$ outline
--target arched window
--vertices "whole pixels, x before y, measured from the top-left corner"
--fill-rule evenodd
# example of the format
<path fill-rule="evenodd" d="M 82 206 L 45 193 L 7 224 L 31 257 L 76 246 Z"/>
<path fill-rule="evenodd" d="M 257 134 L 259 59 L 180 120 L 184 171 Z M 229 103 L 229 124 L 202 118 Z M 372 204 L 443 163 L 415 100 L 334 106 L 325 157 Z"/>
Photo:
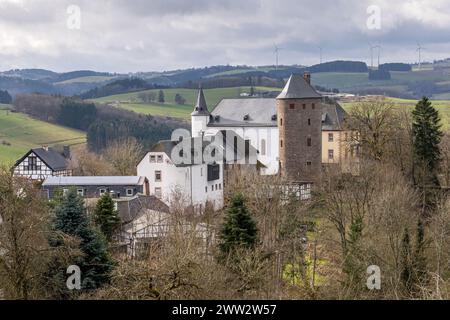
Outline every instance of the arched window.
<path fill-rule="evenodd" d="M 267 140 L 263 139 L 261 141 L 261 153 L 264 157 L 266 154 L 266 141 Z"/>

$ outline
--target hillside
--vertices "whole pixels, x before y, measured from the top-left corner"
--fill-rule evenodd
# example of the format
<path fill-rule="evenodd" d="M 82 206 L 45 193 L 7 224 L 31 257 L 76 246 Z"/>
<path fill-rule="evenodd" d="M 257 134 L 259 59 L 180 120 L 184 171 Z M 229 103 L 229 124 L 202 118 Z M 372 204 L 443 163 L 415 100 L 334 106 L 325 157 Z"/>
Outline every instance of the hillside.
<path fill-rule="evenodd" d="M 166 103 L 162 104 L 154 102 L 150 103 L 143 103 L 139 96 L 143 92 L 153 92 L 157 94 L 159 90 L 149 90 L 138 92 L 116 95 L 95 99 L 93 101 L 111 104 L 118 107 L 139 113 L 163 116 L 168 116 L 176 118 L 188 119 L 191 112 L 197 96 L 197 90 L 193 89 L 163 89 Z M 205 97 L 211 112 L 222 98 L 239 98 L 241 93 L 248 93 L 251 87 L 236 87 L 233 88 L 204 89 Z M 360 73 L 355 74 L 319 73 L 315 75 L 314 84 L 326 86 L 324 85 L 334 83 L 341 77 L 347 77 L 347 81 L 351 79 L 354 85 L 360 83 L 364 86 L 364 81 Z M 450 129 L 450 100 L 444 100 L 434 99 L 433 104 L 437 109 L 441 116 L 443 125 L 445 129 Z M 387 98 L 400 107 L 413 108 L 418 100 L 412 99 Z M 280 90 L 279 88 L 260 87 L 255 87 L 255 92 L 276 92 Z M 183 96 L 186 100 L 185 105 L 177 105 L 175 102 L 175 96 L 177 93 Z M 345 102 L 347 103 L 341 103 L 345 109 L 350 110 L 354 103 Z M 403 77 L 398 73 L 397 78 Z"/>
<path fill-rule="evenodd" d="M 14 113 L 7 110 L 5 105 L 0 105 L 0 163 L 5 162 L 12 162 L 25 153 L 28 149 L 46 144 L 51 146 L 58 145 L 76 145 L 85 143 L 87 135 L 83 132 L 33 119 L 26 115 L 19 113 Z"/>
<path fill-rule="evenodd" d="M 432 104 L 438 111 L 441 118 L 442 124 L 444 130 L 450 130 L 450 100 L 432 100 Z M 403 99 L 388 97 L 387 99 L 395 104 L 395 108 L 406 108 L 412 110 L 415 106 L 418 100 L 408 99 Z M 347 111 L 351 110 L 355 102 L 343 102 L 345 103 L 340 103 Z"/>
<path fill-rule="evenodd" d="M 188 119 L 191 112 L 197 96 L 198 89 L 174 89 L 162 89 L 165 96 L 165 104 L 155 102 L 147 103 L 143 103 L 139 95 L 143 93 L 151 93 L 158 94 L 159 89 L 155 89 L 123 94 L 108 96 L 92 100 L 96 102 L 108 103 L 122 108 L 140 113 Z M 222 98 L 239 98 L 241 93 L 250 93 L 250 87 L 233 87 L 227 88 L 205 89 L 204 91 L 208 106 L 212 111 Z M 255 87 L 255 92 L 263 92 L 280 91 L 280 88 L 259 87 Z M 175 96 L 178 92 L 186 101 L 184 105 L 178 105 L 175 101 Z"/>

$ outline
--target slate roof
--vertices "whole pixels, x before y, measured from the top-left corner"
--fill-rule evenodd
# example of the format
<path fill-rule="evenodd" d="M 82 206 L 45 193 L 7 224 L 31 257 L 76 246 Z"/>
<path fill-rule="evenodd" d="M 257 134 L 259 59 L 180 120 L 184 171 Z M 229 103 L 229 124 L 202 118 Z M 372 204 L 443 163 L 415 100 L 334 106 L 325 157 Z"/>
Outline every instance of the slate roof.
<path fill-rule="evenodd" d="M 193 116 L 209 116 L 210 114 L 207 107 L 206 101 L 204 96 L 203 89 L 200 88 L 198 93 L 196 105 L 195 104 L 194 111 L 190 114 Z"/>
<path fill-rule="evenodd" d="M 54 149 L 49 147 L 47 150 L 43 148 L 36 148 L 32 149 L 16 162 L 15 167 L 19 164 L 27 157 L 33 152 L 38 157 L 49 167 L 54 171 L 65 170 L 68 168 L 68 161 L 58 152 Z"/>
<path fill-rule="evenodd" d="M 145 213 L 145 210 L 152 210 L 161 212 L 165 213 L 169 213 L 169 207 L 157 197 L 153 196 L 138 195 L 131 199 L 113 199 L 117 202 L 118 210 L 118 214 L 121 220 L 124 224 L 128 223 L 134 220 L 140 216 Z"/>
<path fill-rule="evenodd" d="M 238 141 L 238 145 L 243 142 L 241 136 L 237 134 L 233 131 L 229 131 L 229 136 L 225 135 L 227 131 L 223 130 L 220 132 L 223 134 L 224 142 L 223 148 L 224 147 L 223 153 L 227 152 L 227 150 L 232 150 L 236 160 L 244 159 L 244 155 L 234 146 L 234 137 L 242 141 Z M 173 148 L 180 142 L 176 141 L 166 140 L 161 140 L 150 149 L 150 152 L 164 152 L 170 159 L 171 157 Z M 203 139 L 200 137 L 191 138 L 192 154 L 191 159 L 193 164 L 195 164 L 194 153 L 194 145 Z M 250 155 L 256 155 L 257 151 L 254 147 L 250 145 L 247 151 Z M 211 143 L 207 140 L 203 140 L 202 151 L 203 152 L 205 147 Z M 174 164 L 180 167 L 190 165 L 189 163 L 187 164 Z M 225 138 L 233 138 L 233 141 L 230 141 Z"/>
<path fill-rule="evenodd" d="M 277 113 L 276 99 L 258 98 L 252 98 L 250 99 L 223 99 L 213 111 L 208 127 L 256 127 L 260 126 L 267 127 L 277 127 L 276 117 L 273 118 Z M 342 124 L 346 116 L 346 112 L 338 103 L 332 104 L 322 103 L 322 130 L 342 130 Z M 243 120 L 244 115 L 248 115 L 248 120 Z"/>
<path fill-rule="evenodd" d="M 318 98 L 323 97 L 318 93 L 315 90 L 302 76 L 297 74 L 290 75 L 290 77 L 281 93 L 278 95 L 277 99 L 297 99 Z"/>
<path fill-rule="evenodd" d="M 97 185 L 95 186 L 124 185 L 126 186 L 131 185 L 142 185 L 145 181 L 145 177 L 135 176 L 62 176 L 64 177 L 51 176 L 44 181 L 43 186 L 78 186 Z"/>
<path fill-rule="evenodd" d="M 343 108 L 337 103 L 333 104 L 322 104 L 322 130 L 327 131 L 334 131 L 343 130 L 343 125 L 347 114 Z"/>
<path fill-rule="evenodd" d="M 217 126 L 221 127 L 229 125 L 232 126 L 277 126 L 276 116 L 277 112 L 276 107 L 276 100 L 268 98 L 246 98 L 244 99 L 225 99 L 221 100 L 212 113 L 211 121 L 207 125 L 211 127 Z M 245 116 L 249 116 L 247 120 L 243 120 Z"/>

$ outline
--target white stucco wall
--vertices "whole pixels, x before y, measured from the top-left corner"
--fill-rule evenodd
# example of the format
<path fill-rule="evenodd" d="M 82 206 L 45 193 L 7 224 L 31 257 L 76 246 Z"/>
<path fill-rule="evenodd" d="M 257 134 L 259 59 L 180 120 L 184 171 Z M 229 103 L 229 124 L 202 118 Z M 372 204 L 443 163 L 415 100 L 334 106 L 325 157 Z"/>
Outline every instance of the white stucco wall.
<path fill-rule="evenodd" d="M 218 180 L 207 182 L 207 164 L 202 164 L 187 166 L 175 166 L 172 162 L 168 155 L 162 152 L 148 152 L 137 166 L 137 175 L 144 176 L 149 180 L 150 195 L 155 195 L 155 188 L 161 188 L 161 200 L 170 206 L 173 201 L 175 195 L 181 196 L 184 205 L 204 206 L 207 201 L 214 204 L 215 209 L 220 209 L 223 205 L 223 165 L 220 163 L 220 175 Z M 162 163 L 154 162 L 150 162 L 150 155 L 162 155 L 163 159 Z M 161 181 L 156 181 L 156 171 L 161 171 Z"/>

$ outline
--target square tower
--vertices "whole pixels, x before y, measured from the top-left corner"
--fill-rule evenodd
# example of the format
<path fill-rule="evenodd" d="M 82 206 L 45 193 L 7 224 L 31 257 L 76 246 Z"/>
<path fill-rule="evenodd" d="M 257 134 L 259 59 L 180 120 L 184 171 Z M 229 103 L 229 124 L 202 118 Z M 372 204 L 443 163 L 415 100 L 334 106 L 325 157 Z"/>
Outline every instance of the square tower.
<path fill-rule="evenodd" d="M 314 183 L 320 179 L 321 171 L 321 154 L 322 100 L 322 96 L 314 90 L 310 83 L 310 73 L 305 73 L 303 77 L 300 75 L 291 75 L 283 90 L 277 98 L 277 114 L 279 133 L 279 150 L 280 172 L 281 176 L 290 182 L 303 183 Z"/>

